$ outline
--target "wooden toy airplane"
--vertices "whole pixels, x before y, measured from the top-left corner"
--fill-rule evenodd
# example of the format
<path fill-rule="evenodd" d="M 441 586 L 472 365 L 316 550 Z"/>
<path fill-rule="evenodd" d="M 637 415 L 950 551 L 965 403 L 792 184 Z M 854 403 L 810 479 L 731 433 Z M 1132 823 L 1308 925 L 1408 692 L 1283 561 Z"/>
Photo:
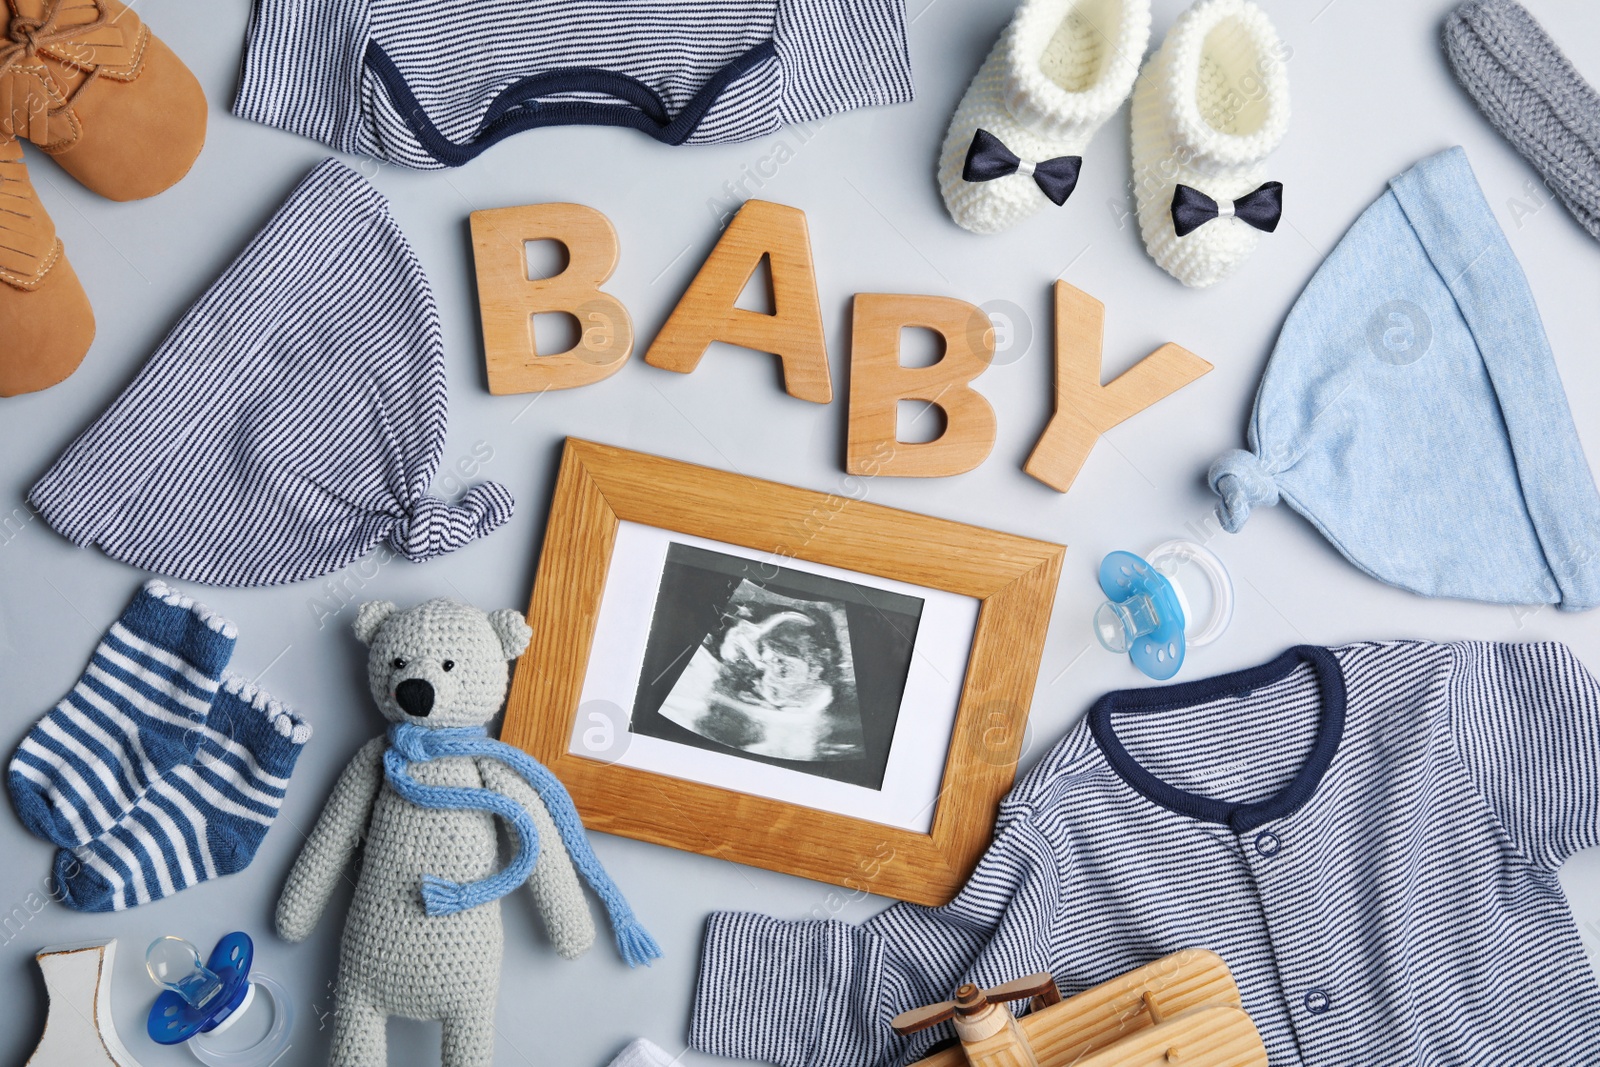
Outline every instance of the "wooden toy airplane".
<path fill-rule="evenodd" d="M 1213 953 L 1196 949 L 1173 954 L 1063 1001 L 1050 973 L 1040 973 L 983 991 L 970 983 L 957 989 L 956 999 L 907 1012 L 892 1020 L 893 1028 L 904 1036 L 952 1020 L 960 1044 L 919 1060 L 915 1067 L 1147 1067 L 1175 1063 L 1190 1067 L 1267 1067 L 1267 1054 L 1258 1032 L 1243 1008 L 1238 989 L 1224 961 Z M 1031 999 L 1032 1011 L 1019 1020 L 1011 1014 L 1008 1002 Z"/>

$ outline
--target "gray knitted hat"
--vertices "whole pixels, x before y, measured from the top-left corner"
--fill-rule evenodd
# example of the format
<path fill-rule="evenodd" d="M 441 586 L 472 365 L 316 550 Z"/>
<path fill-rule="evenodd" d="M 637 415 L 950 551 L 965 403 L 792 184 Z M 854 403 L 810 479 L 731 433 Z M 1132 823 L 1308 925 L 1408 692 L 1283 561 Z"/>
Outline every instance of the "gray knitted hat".
<path fill-rule="evenodd" d="M 1537 169 L 1544 180 L 1590 234 L 1600 239 L 1600 97 L 1573 67 L 1532 16 L 1514 0 L 1466 0 L 1446 18 L 1443 29 L 1444 49 L 1455 75 L 1496 129 Z"/>
<path fill-rule="evenodd" d="M 440 463 L 446 433 L 447 397 L 440 326 L 429 283 L 382 195 L 364 177 L 330 159 L 305 178 L 262 231 L 178 324 L 129 386 L 31 490 L 30 501 L 48 524 L 79 546 L 93 545 L 122 562 L 190 581 L 227 586 L 265 586 L 318 577 L 349 565 L 386 540 L 393 550 L 418 563 L 458 548 L 508 521 L 515 505 L 508 491 L 493 482 L 474 486 L 454 505 L 426 494 Z"/>

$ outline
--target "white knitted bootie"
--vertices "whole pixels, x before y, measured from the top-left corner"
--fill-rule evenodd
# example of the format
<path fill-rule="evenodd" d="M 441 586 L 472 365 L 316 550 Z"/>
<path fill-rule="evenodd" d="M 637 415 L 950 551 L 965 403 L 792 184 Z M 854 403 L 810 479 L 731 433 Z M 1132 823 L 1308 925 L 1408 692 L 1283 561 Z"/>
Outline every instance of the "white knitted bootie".
<path fill-rule="evenodd" d="M 963 96 L 951 121 L 941 154 L 938 177 L 947 208 L 958 225 L 977 233 L 1001 232 L 1051 203 L 1062 204 L 1075 186 L 1082 151 L 1098 128 L 1117 110 L 1131 89 L 1150 32 L 1149 0 L 1024 0 Z"/>
<path fill-rule="evenodd" d="M 1275 230 L 1281 210 L 1282 185 L 1267 181 L 1266 158 L 1284 138 L 1290 111 L 1284 49 L 1265 12 L 1248 0 L 1200 0 L 1177 20 L 1157 53 L 1144 68 L 1134 89 L 1131 141 L 1136 204 L 1144 243 L 1155 262 L 1187 286 L 1206 287 L 1222 279 L 1256 248 L 1262 233 Z"/>

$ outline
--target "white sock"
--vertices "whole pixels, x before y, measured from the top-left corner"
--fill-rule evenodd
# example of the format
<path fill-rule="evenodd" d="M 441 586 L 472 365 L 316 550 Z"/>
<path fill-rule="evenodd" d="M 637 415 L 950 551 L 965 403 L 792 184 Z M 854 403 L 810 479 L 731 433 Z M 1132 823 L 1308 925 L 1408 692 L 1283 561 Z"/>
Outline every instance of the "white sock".
<path fill-rule="evenodd" d="M 941 154 L 938 177 L 947 208 L 958 225 L 977 233 L 997 233 L 1052 204 L 1028 172 L 1028 164 L 1083 154 L 1092 136 L 1121 105 L 1131 89 L 1150 32 L 1149 0 L 1024 0 L 971 83 L 952 117 Z M 985 181 L 969 181 L 962 177 L 967 156 L 979 128 L 996 137 L 1025 164 L 1019 172 Z"/>
<path fill-rule="evenodd" d="M 648 1040 L 639 1039 L 627 1046 L 612 1063 L 608 1067 L 673 1067 L 674 1061 L 660 1048 Z"/>
<path fill-rule="evenodd" d="M 1187 286 L 1206 287 L 1224 278 L 1257 247 L 1263 233 L 1241 219 L 1220 217 L 1179 238 L 1171 214 L 1176 185 L 1182 183 L 1219 202 L 1241 198 L 1270 179 L 1266 159 L 1284 138 L 1290 110 L 1283 46 L 1264 11 L 1248 0 L 1201 0 L 1179 17 L 1158 51 L 1138 77 L 1132 112 L 1132 148 L 1135 195 L 1142 235 L 1150 256 L 1163 268 Z"/>

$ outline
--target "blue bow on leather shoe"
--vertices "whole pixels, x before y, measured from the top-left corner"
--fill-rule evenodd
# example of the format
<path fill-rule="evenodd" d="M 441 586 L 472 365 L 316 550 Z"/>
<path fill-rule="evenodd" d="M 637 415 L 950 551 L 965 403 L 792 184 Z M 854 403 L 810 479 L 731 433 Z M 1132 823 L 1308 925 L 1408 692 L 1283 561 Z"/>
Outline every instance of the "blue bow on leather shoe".
<path fill-rule="evenodd" d="M 1262 231 L 1270 233 L 1275 230 L 1282 216 L 1282 182 L 1266 182 L 1253 191 L 1233 201 L 1218 201 L 1197 190 L 1182 184 L 1176 185 L 1171 210 L 1175 232 L 1178 237 L 1186 236 L 1203 225 L 1220 217 L 1235 217 Z"/>
<path fill-rule="evenodd" d="M 1075 189 L 1082 161 L 1080 156 L 1062 156 L 1033 163 L 1024 161 L 1006 147 L 999 138 L 985 130 L 977 129 L 965 160 L 962 178 L 969 182 L 985 182 L 1016 173 L 1031 177 L 1048 199 L 1058 206 L 1063 205 Z"/>

